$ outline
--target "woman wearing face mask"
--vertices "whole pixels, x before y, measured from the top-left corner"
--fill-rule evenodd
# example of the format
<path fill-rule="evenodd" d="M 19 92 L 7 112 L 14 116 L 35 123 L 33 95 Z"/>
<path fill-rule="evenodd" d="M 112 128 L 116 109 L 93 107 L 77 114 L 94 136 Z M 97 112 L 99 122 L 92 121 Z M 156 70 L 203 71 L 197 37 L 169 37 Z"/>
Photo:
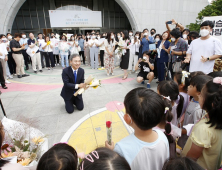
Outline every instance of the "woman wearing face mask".
<path fill-rule="evenodd" d="M 124 77 L 122 78 L 123 80 L 127 79 L 128 75 L 128 71 L 127 71 L 129 64 L 129 50 L 128 46 L 130 45 L 129 34 L 128 36 L 128 31 L 124 30 L 126 31 L 121 32 L 123 41 L 124 43 L 124 45 L 119 48 L 121 48 L 125 50 L 125 53 L 123 54 L 121 60 L 122 58 L 120 65 L 121 69 L 125 70 L 124 71 Z"/>
<path fill-rule="evenodd" d="M 170 48 L 168 49 L 168 53 L 169 53 L 171 57 L 170 60 L 169 68 L 171 72 L 173 78 L 174 71 L 175 72 L 177 72 L 182 71 L 181 67 L 181 63 L 184 59 L 185 55 L 186 57 L 186 52 L 188 48 L 188 46 L 187 42 L 183 39 L 181 37 L 181 33 L 179 29 L 175 28 L 170 33 L 171 39 Z"/>
<path fill-rule="evenodd" d="M 188 29 L 184 29 L 182 33 L 182 36 L 184 40 L 188 43 L 188 36 L 190 32 L 190 30 Z"/>
<path fill-rule="evenodd" d="M 152 50 L 151 54 L 154 55 L 154 79 L 157 79 L 158 78 L 157 63 L 157 59 L 158 55 L 157 50 Z M 162 40 L 162 35 L 158 34 L 155 34 L 154 39 L 156 46 L 157 49 L 158 42 L 161 40 Z M 158 81 L 157 82 L 158 84 Z"/>
<path fill-rule="evenodd" d="M 100 55 L 99 53 L 100 57 L 100 60 L 102 69 L 104 69 L 104 58 L 105 44 L 104 46 L 105 38 L 105 34 L 101 34 L 101 38 L 97 40 L 99 41 L 99 47 Z"/>
<path fill-rule="evenodd" d="M 61 36 L 61 41 L 59 43 L 59 47 L 61 59 L 61 64 L 63 69 L 65 68 L 64 59 L 66 62 L 66 67 L 69 67 L 68 56 L 69 50 L 69 46 L 67 42 L 67 37 L 64 35 Z"/>
<path fill-rule="evenodd" d="M 107 76 L 109 76 L 111 72 L 112 75 L 114 75 L 113 70 L 114 72 L 114 58 L 115 42 L 115 37 L 113 32 L 109 32 L 107 35 L 107 40 L 104 41 L 105 50 L 105 54 L 104 58 L 105 68 L 107 71 Z"/>
<path fill-rule="evenodd" d="M 50 40 L 49 36 L 46 36 L 45 39 L 46 44 L 43 48 L 45 54 L 46 66 L 48 69 L 49 71 L 50 69 L 50 64 L 51 62 L 51 68 L 53 69 L 55 66 L 54 58 L 53 53 L 53 46 L 54 46 L 52 42 Z M 50 63 L 49 62 L 50 59 Z"/>
<path fill-rule="evenodd" d="M 157 54 L 158 52 L 157 59 L 157 64 L 158 78 L 159 82 L 163 81 L 164 80 L 165 68 L 164 62 L 167 66 L 168 64 L 168 49 L 170 45 L 170 42 L 168 41 L 170 36 L 168 31 L 167 31 L 162 34 L 162 40 L 158 41 L 157 48 Z"/>
<path fill-rule="evenodd" d="M 96 37 L 94 32 L 91 37 L 91 40 L 89 41 L 90 51 L 91 67 L 93 69 L 98 69 L 98 49 L 99 51 L 98 46 L 99 48 L 98 39 L 97 41 Z M 95 60 L 95 64 L 94 62 Z"/>
<path fill-rule="evenodd" d="M 131 39 L 131 44 L 129 45 L 130 53 L 129 65 L 128 69 L 130 72 L 130 74 L 134 72 L 135 72 L 135 67 L 138 61 L 139 50 L 140 44 L 139 36 L 139 32 L 136 32 L 135 35 L 134 39 Z M 134 67 L 132 66 L 133 64 L 134 66 Z"/>
<path fill-rule="evenodd" d="M 71 36 L 70 39 L 70 52 L 71 56 L 73 54 L 79 54 L 78 47 L 79 43 L 78 45 L 78 39 L 75 39 L 74 36 Z"/>
<path fill-rule="evenodd" d="M 84 52 L 85 58 L 89 66 L 90 64 L 90 50 L 89 46 L 90 36 L 88 33 L 86 36 L 86 40 L 84 42 Z"/>

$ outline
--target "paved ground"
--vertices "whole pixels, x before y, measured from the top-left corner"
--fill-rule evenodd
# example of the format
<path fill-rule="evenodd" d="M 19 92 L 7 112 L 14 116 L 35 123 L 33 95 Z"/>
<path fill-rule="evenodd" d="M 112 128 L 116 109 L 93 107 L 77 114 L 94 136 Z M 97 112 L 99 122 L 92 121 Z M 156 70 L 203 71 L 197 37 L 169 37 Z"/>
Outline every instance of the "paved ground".
<path fill-rule="evenodd" d="M 104 70 L 93 70 L 88 66 L 82 66 L 85 70 L 86 79 L 90 75 L 102 80 L 102 87 L 95 89 L 88 89 L 83 95 L 84 104 L 85 106 L 83 111 L 76 111 L 72 114 L 66 113 L 63 100 L 60 96 L 61 89 L 63 85 L 61 75 L 62 71 L 61 66 L 57 66 L 53 71 L 46 70 L 42 73 L 35 74 L 30 69 L 27 73 L 31 76 L 20 79 L 16 78 L 9 80 L 13 83 L 7 85 L 9 89 L 5 90 L 0 88 L 2 92 L 1 98 L 8 118 L 25 122 L 30 121 L 33 126 L 38 128 L 49 137 L 49 146 L 60 141 L 66 131 L 77 121 L 87 114 L 106 106 L 106 104 L 112 101 L 118 101 L 123 102 L 125 95 L 132 89 L 143 85 L 138 84 L 135 79 L 136 78 L 136 74 L 129 75 L 128 79 L 124 81 L 122 80 L 123 72 L 119 67 L 114 70 L 115 76 L 107 76 Z M 152 89 L 156 90 L 156 79 L 151 83 Z"/>

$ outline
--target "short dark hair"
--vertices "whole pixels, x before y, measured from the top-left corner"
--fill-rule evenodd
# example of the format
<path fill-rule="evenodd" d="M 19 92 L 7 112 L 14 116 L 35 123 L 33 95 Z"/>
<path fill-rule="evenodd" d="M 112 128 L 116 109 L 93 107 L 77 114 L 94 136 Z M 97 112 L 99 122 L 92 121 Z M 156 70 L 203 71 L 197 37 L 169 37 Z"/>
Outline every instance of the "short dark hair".
<path fill-rule="evenodd" d="M 152 28 L 151 30 L 152 32 L 152 30 L 155 31 L 156 34 L 156 29 Z"/>
<path fill-rule="evenodd" d="M 191 31 L 188 36 L 194 38 L 195 39 L 199 38 L 199 33 L 195 31 Z"/>
<path fill-rule="evenodd" d="M 171 159 L 166 161 L 164 165 L 162 170 L 204 170 L 204 168 L 203 168 L 193 160 L 187 157 L 176 157 L 178 158 Z"/>
<path fill-rule="evenodd" d="M 14 38 L 18 38 L 17 37 L 21 38 L 22 37 L 20 33 L 15 33 L 14 36 Z"/>
<path fill-rule="evenodd" d="M 11 36 L 11 33 L 8 33 L 5 35 L 8 36 L 10 34 Z"/>
<path fill-rule="evenodd" d="M 43 155 L 40 159 L 37 168 L 37 170 L 47 170 L 51 169 L 55 170 L 59 170 L 63 169 L 68 170 L 75 170 L 77 169 L 78 161 L 77 153 L 74 148 L 70 146 L 67 144 L 56 144 L 46 152 Z"/>
<path fill-rule="evenodd" d="M 214 28 L 214 23 L 212 21 L 208 20 L 204 21 L 200 26 L 200 27 L 205 26 L 209 26 L 210 28 Z"/>
<path fill-rule="evenodd" d="M 212 72 L 208 74 L 210 76 L 214 78 L 217 77 L 222 77 L 222 71 L 218 71 L 216 72 Z"/>
<path fill-rule="evenodd" d="M 174 28 L 170 33 L 170 35 L 171 35 L 177 39 L 180 37 L 181 37 L 181 33 L 179 29 L 178 28 Z"/>
<path fill-rule="evenodd" d="M 77 54 L 71 54 L 69 59 L 71 62 L 74 58 L 79 57 L 80 57 L 80 55 L 76 53 Z"/>
<path fill-rule="evenodd" d="M 136 88 L 132 90 L 125 96 L 124 103 L 126 109 L 126 113 L 129 114 L 132 119 L 139 129 L 143 130 L 147 130 L 151 129 L 157 125 L 158 124 L 159 124 L 165 111 L 164 101 L 163 103 L 162 97 L 152 90 L 146 88 L 140 87 L 141 88 Z"/>
<path fill-rule="evenodd" d="M 182 33 L 187 32 L 188 32 L 189 35 L 190 31 L 189 29 L 184 29 L 182 32 Z"/>
<path fill-rule="evenodd" d="M 151 54 L 149 51 L 144 51 L 143 54 L 144 56 L 144 54 L 149 56 L 150 58 Z"/>
<path fill-rule="evenodd" d="M 159 36 L 161 41 L 162 39 L 162 35 L 158 34 L 156 34 L 154 38 L 155 40 L 157 36 Z"/>
<path fill-rule="evenodd" d="M 195 88 L 196 86 L 197 91 L 200 92 L 201 92 L 201 91 L 205 84 L 211 80 L 212 80 L 212 77 L 205 75 L 197 75 L 199 76 L 195 76 L 191 78 L 190 85 L 194 86 Z"/>
<path fill-rule="evenodd" d="M 38 33 L 38 35 L 42 34 L 43 35 L 42 33 Z"/>
<path fill-rule="evenodd" d="M 121 156 L 117 153 L 107 148 L 101 147 L 103 148 L 98 148 L 94 151 L 88 154 L 90 155 L 90 156 L 93 160 L 93 162 L 92 162 L 85 158 L 83 160 L 80 164 L 78 169 L 80 170 L 81 168 L 85 170 L 89 170 L 104 169 L 114 169 L 125 170 L 129 170 L 131 169 L 130 166 L 124 157 Z M 94 156 L 97 156 L 98 153 L 99 159 L 98 159 Z"/>
<path fill-rule="evenodd" d="M 49 33 L 52 34 L 53 33 L 54 35 L 54 32 Z"/>
<path fill-rule="evenodd" d="M 133 31 L 131 30 L 128 31 L 133 33 Z"/>
<path fill-rule="evenodd" d="M 203 88 L 201 93 L 204 100 L 202 109 L 206 110 L 209 116 L 209 121 L 206 123 L 211 125 L 210 126 L 210 127 L 214 127 L 215 125 L 215 129 L 219 129 L 222 130 L 222 92 L 222 85 L 220 84 L 214 83 L 212 79 L 211 81 L 207 82 L 205 86 Z"/>
<path fill-rule="evenodd" d="M 149 31 L 146 27 L 143 31 L 144 33 L 145 30 Z"/>
<path fill-rule="evenodd" d="M 0 39 L 5 36 L 6 37 L 4 34 L 0 34 Z"/>

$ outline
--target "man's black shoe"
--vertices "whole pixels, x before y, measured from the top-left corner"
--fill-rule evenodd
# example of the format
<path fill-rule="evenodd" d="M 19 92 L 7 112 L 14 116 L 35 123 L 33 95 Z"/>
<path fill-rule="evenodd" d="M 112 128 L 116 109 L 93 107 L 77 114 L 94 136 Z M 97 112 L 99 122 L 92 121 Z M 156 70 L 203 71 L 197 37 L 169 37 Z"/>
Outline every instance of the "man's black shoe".
<path fill-rule="evenodd" d="M 22 77 L 24 77 L 31 76 L 29 74 L 23 74 Z"/>
<path fill-rule="evenodd" d="M 20 75 L 16 76 L 19 78 L 22 78 L 22 76 Z"/>
<path fill-rule="evenodd" d="M 37 74 L 37 71 L 35 71 L 33 72 Z"/>

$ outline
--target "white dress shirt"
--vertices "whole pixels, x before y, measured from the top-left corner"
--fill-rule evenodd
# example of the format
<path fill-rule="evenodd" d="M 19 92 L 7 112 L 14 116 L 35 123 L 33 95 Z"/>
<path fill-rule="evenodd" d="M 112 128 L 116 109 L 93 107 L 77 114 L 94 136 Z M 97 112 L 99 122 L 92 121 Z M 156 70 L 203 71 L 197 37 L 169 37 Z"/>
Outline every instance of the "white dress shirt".
<path fill-rule="evenodd" d="M 76 75 L 77 77 L 78 69 L 76 70 L 74 70 L 72 66 L 71 66 L 73 73 L 73 77 L 74 75 L 74 71 L 76 71 Z M 75 87 L 75 89 L 78 89 L 78 85 L 80 84 L 76 84 Z"/>

